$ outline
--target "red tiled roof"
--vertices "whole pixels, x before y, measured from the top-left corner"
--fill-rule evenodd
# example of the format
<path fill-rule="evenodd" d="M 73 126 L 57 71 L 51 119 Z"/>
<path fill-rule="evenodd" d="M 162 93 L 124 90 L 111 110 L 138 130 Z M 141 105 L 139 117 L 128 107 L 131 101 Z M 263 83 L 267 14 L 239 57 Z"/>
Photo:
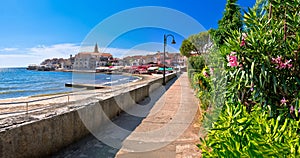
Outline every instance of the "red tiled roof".
<path fill-rule="evenodd" d="M 111 57 L 113 56 L 109 53 L 102 53 L 88 52 L 81 52 L 76 55 L 78 56 L 102 56 L 107 57 Z"/>
<path fill-rule="evenodd" d="M 101 53 L 100 52 L 101 56 L 107 57 L 111 57 L 113 56 L 109 53 Z"/>

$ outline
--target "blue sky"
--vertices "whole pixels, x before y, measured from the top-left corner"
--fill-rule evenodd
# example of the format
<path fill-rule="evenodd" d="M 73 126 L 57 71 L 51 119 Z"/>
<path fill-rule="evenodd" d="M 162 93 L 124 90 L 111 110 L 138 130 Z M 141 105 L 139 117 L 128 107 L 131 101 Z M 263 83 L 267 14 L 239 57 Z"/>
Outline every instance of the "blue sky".
<path fill-rule="evenodd" d="M 222 16 L 226 4 L 226 0 L 208 0 L 204 1 L 196 0 L 189 1 L 177 0 L 115 0 L 108 1 L 90 0 L 3 0 L 0 3 L 0 67 L 26 66 L 27 64 L 40 63 L 44 58 L 61 57 L 66 57 L 70 54 L 75 54 L 82 49 L 80 46 L 87 36 L 99 23 L 117 13 L 131 8 L 147 6 L 155 6 L 171 8 L 193 18 L 202 25 L 206 29 L 217 28 L 217 22 Z M 163 33 L 173 33 L 178 44 L 168 47 L 168 51 L 178 51 L 183 37 L 167 29 L 155 28 L 139 28 L 141 29 L 132 30 L 119 36 L 110 44 L 109 47 L 102 45 L 101 39 L 105 40 L 109 35 L 109 31 L 99 37 L 97 41 L 104 51 L 111 53 L 116 56 L 120 57 L 125 55 L 138 54 L 139 50 L 143 53 L 154 51 L 162 51 L 163 47 L 157 43 L 162 43 Z M 244 9 L 254 6 L 255 0 L 241 0 L 237 2 Z M 175 17 L 169 17 L 165 22 L 176 25 L 182 20 Z M 120 18 L 120 24 L 111 27 L 120 27 L 127 24 L 126 22 L 133 19 Z M 134 49 L 134 51 L 130 51 L 126 53 L 121 53 L 129 49 Z M 160 17 L 155 16 L 144 20 L 149 20 Z M 153 44 L 144 44 L 146 43 L 155 43 Z"/>

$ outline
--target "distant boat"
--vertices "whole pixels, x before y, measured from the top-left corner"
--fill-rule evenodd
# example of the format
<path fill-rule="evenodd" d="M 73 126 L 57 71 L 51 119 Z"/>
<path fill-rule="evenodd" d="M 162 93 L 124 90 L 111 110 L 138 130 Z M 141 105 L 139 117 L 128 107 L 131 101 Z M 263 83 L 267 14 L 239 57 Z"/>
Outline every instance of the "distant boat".
<path fill-rule="evenodd" d="M 97 67 L 96 70 L 97 73 L 106 72 L 110 71 L 109 70 L 109 68 L 107 67 Z"/>

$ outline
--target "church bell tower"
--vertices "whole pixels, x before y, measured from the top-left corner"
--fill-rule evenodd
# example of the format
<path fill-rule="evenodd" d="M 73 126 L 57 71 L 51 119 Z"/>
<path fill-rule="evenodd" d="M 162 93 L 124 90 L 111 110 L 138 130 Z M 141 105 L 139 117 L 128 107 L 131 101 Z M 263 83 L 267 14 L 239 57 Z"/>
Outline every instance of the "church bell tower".
<path fill-rule="evenodd" d="M 98 46 L 97 42 L 95 45 L 94 51 L 95 53 L 99 53 Z"/>

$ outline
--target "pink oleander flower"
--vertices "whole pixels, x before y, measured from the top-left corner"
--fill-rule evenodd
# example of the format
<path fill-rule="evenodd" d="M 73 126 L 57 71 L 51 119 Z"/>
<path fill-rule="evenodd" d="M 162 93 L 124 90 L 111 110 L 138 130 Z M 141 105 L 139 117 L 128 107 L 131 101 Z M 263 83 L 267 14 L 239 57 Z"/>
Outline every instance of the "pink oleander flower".
<path fill-rule="evenodd" d="M 272 58 L 272 62 L 277 64 L 281 62 L 281 57 L 280 56 L 276 58 Z"/>
<path fill-rule="evenodd" d="M 246 42 L 245 43 L 245 39 L 242 39 L 241 44 L 240 42 L 240 47 L 241 47 L 245 46 Z"/>
<path fill-rule="evenodd" d="M 243 64 L 239 64 L 240 69 L 243 70 Z"/>
<path fill-rule="evenodd" d="M 242 39 L 246 39 L 248 35 L 246 33 L 242 33 Z"/>
<path fill-rule="evenodd" d="M 291 64 L 292 60 L 291 59 L 289 60 L 285 60 L 285 62 L 282 61 L 282 57 L 280 56 L 276 58 L 272 58 L 272 63 L 276 64 L 277 66 L 274 68 L 279 69 L 281 70 L 282 69 L 291 69 L 293 65 Z"/>
<path fill-rule="evenodd" d="M 291 106 L 290 109 L 290 113 L 294 112 L 295 110 L 293 106 Z"/>
<path fill-rule="evenodd" d="M 231 54 L 227 56 L 228 63 L 227 66 L 234 67 L 238 66 L 237 57 L 235 56 L 236 52 L 231 52 Z"/>
<path fill-rule="evenodd" d="M 281 62 L 282 63 L 279 63 L 277 67 L 279 67 L 279 69 L 283 69 L 287 66 L 285 64 Z"/>
<path fill-rule="evenodd" d="M 280 102 L 282 103 L 280 104 L 284 104 L 287 103 L 287 100 L 283 97 Z"/>
<path fill-rule="evenodd" d="M 203 75 L 208 78 L 209 76 L 209 74 L 205 71 L 203 71 Z"/>
<path fill-rule="evenodd" d="M 285 64 L 284 62 L 285 67 L 289 68 L 289 70 L 292 66 L 293 65 L 289 63 L 293 60 L 289 59 L 291 60 L 285 60 Z"/>

